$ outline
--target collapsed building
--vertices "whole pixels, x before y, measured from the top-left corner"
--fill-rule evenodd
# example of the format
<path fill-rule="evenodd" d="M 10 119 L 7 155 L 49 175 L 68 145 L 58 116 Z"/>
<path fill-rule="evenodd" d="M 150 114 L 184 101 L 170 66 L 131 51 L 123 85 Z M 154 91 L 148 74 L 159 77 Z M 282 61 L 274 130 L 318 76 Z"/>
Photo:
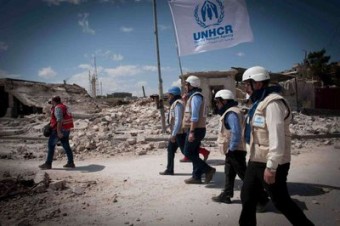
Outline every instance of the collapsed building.
<path fill-rule="evenodd" d="M 81 112 L 88 114 L 99 111 L 99 105 L 90 97 L 85 89 L 75 84 L 51 84 L 39 82 L 15 79 L 6 78 L 4 79 L 0 79 L 0 117 L 12 117 L 14 118 L 36 113 L 44 113 L 51 106 L 47 103 L 54 95 L 59 95 L 64 103 L 66 103 L 74 113 Z"/>
<path fill-rule="evenodd" d="M 64 103 L 68 105 L 73 114 L 91 114 L 99 111 L 108 104 L 114 105 L 111 99 L 123 98 L 131 98 L 132 93 L 116 93 L 103 98 L 96 99 L 91 97 L 84 88 L 74 84 L 51 84 L 39 82 L 15 79 L 6 78 L 0 80 L 0 117 L 12 117 L 14 118 L 35 113 L 44 113 L 51 106 L 46 103 L 52 96 L 59 95 Z M 334 97 L 340 95 L 340 88 L 336 87 L 321 87 L 319 83 L 315 81 L 308 81 L 297 77 L 299 72 L 289 73 L 270 73 L 272 84 L 279 84 L 282 88 L 282 93 L 289 103 L 293 110 L 299 111 L 304 110 L 315 111 L 326 110 L 333 113 L 339 114 L 340 106 Z M 179 76 L 182 82 L 182 91 L 184 86 L 184 82 L 187 77 L 191 75 L 195 75 L 201 79 L 202 94 L 206 97 L 208 110 L 211 113 L 215 112 L 213 100 L 216 92 L 222 89 L 229 89 L 234 93 L 238 101 L 242 102 L 246 97 L 242 82 L 242 76 L 246 68 L 236 67 L 232 67 L 230 70 L 222 71 L 190 72 Z M 158 95 L 151 96 L 155 101 L 159 109 L 159 99 Z"/>

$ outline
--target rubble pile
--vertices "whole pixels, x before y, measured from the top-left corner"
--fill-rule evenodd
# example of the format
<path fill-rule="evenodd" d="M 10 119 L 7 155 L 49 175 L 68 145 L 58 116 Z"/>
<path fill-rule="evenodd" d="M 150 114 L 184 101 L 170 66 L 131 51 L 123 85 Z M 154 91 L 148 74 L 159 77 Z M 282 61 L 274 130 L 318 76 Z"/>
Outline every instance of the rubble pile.
<path fill-rule="evenodd" d="M 73 146 L 75 153 L 92 152 L 113 155 L 120 153 L 133 152 L 137 154 L 144 154 L 148 151 L 159 148 L 163 148 L 167 145 L 162 141 L 154 143 L 152 142 L 146 142 L 146 137 L 154 136 L 159 137 L 162 133 L 161 118 L 159 112 L 151 101 L 146 100 L 142 100 L 128 105 L 123 105 L 113 108 L 102 109 L 100 113 L 92 116 L 91 119 L 79 120 L 75 120 L 75 130 L 73 134 L 71 145 Z"/>
<path fill-rule="evenodd" d="M 96 157 L 109 157 L 119 155 L 140 155 L 160 153 L 165 151 L 169 134 L 169 128 L 166 134 L 162 134 L 161 116 L 153 101 L 149 99 L 141 99 L 127 104 L 100 108 L 100 111 L 91 113 L 78 111 L 74 120 L 75 127 L 71 134 L 70 142 L 76 159 L 80 159 Z M 30 172 L 19 175 L 12 175 L 8 172 L 0 173 L 0 199 L 1 203 L 0 214 L 4 222 L 19 225 L 29 225 L 33 222 L 40 223 L 50 219 L 62 224 L 60 220 L 68 215 L 68 209 L 73 202 L 80 202 L 82 209 L 91 208 L 93 204 L 83 200 L 85 196 L 90 197 L 101 189 L 96 185 L 105 183 L 97 179 L 93 181 L 82 181 L 81 178 L 73 179 L 70 175 L 66 179 L 52 178 L 44 171 Z M 22 118 L 12 119 L 0 119 L 0 159 L 27 159 L 38 158 L 41 162 L 46 158 L 47 140 L 42 134 L 42 128 L 49 120 L 49 116 L 42 114 L 32 114 Z M 293 119 L 290 126 L 292 137 L 292 154 L 298 154 L 304 151 L 308 151 L 317 146 L 326 145 L 333 145 L 339 150 L 340 118 L 335 116 L 309 116 L 293 111 Z M 217 150 L 215 139 L 217 138 L 220 116 L 212 115 L 207 118 L 207 133 L 202 145 L 212 151 Z M 66 158 L 62 146 L 57 146 L 55 158 L 59 160 Z M 118 195 L 114 194 L 108 202 L 117 202 Z M 65 200 L 70 200 L 65 204 Z"/>
<path fill-rule="evenodd" d="M 294 112 L 293 113 L 293 119 L 290 126 L 290 130 L 292 134 L 301 135 L 305 135 L 330 134 L 335 134 L 340 133 L 340 118 L 338 117 L 313 116 L 310 116 Z"/>
<path fill-rule="evenodd" d="M 162 134 L 161 116 L 153 101 L 145 98 L 126 104 L 113 107 L 102 108 L 100 112 L 87 115 L 87 118 L 76 117 L 74 122 L 75 126 L 74 130 L 71 134 L 70 144 L 76 156 L 80 158 L 106 155 L 107 156 L 130 154 L 142 155 L 166 148 L 169 134 L 169 128 L 166 134 Z M 290 130 L 293 138 L 292 143 L 293 154 L 299 153 L 299 149 L 306 147 L 317 145 L 327 145 L 336 144 L 337 138 L 332 135 L 338 135 L 340 132 L 340 122 L 339 117 L 333 116 L 309 116 L 297 112 L 293 112 L 293 119 L 290 126 Z M 10 128 L 20 132 L 20 136 L 24 139 L 26 137 L 32 138 L 33 140 L 26 139 L 23 144 L 13 144 L 14 148 L 9 148 L 1 152 L 0 158 L 15 158 L 16 154 L 26 159 L 37 158 L 44 158 L 46 150 L 46 141 L 41 132 L 42 127 L 49 121 L 48 115 L 34 114 L 21 118 L 4 121 L 1 120 L 2 128 Z M 213 150 L 216 146 L 215 141 L 218 132 L 219 116 L 217 115 L 208 116 L 206 138 L 201 144 Z M 56 158 L 66 157 L 61 146 L 57 146 Z M 40 139 L 40 143 L 34 142 L 33 138 Z M 6 143 L 7 147 L 12 144 Z"/>
<path fill-rule="evenodd" d="M 168 136 L 162 134 L 160 113 L 153 102 L 142 100 L 128 105 L 124 105 L 113 108 L 104 109 L 92 118 L 84 120 L 76 120 L 75 132 L 73 133 L 72 144 L 76 153 L 91 152 L 113 155 L 120 153 L 124 153 L 131 152 L 140 155 L 153 150 L 164 149 L 167 145 L 166 140 Z M 292 136 L 318 135 L 335 134 L 340 133 L 340 122 L 339 117 L 308 116 L 293 111 L 293 119 L 290 128 Z M 219 115 L 209 116 L 207 123 L 207 128 L 206 139 L 202 145 L 206 147 L 214 148 L 216 145 L 214 141 L 218 133 Z M 314 142 L 318 142 L 322 144 L 331 144 L 335 142 L 333 138 L 323 138 L 321 139 L 300 141 L 302 140 L 293 140 L 293 149 L 300 149 L 305 146 Z"/>
<path fill-rule="evenodd" d="M 94 190 L 98 181 L 76 180 L 69 177 L 67 181 L 62 179 L 51 179 L 48 173 L 44 171 L 40 171 L 36 173 L 27 171 L 23 174 L 13 175 L 6 171 L 0 177 L 0 198 L 1 206 L 0 211 L 1 221 L 6 222 L 11 225 L 32 225 L 32 222 L 40 223 L 50 219 L 56 219 L 60 217 L 64 217 L 68 215 L 67 211 L 65 209 L 61 209 L 60 206 L 64 201 L 64 199 L 72 199 L 76 200 L 87 192 Z M 90 204 L 84 203 L 85 208 Z"/>

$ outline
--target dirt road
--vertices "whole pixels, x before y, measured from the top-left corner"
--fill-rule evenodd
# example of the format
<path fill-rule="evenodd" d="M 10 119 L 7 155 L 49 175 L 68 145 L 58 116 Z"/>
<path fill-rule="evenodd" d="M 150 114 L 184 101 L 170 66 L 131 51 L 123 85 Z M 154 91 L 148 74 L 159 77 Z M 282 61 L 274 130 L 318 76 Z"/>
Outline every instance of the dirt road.
<path fill-rule="evenodd" d="M 232 204 L 221 204 L 210 201 L 212 196 L 220 193 L 224 183 L 224 158 L 218 153 L 212 153 L 207 162 L 217 168 L 217 172 L 212 182 L 207 185 L 187 185 L 182 181 L 191 175 L 192 163 L 178 163 L 182 155 L 176 154 L 175 176 L 160 176 L 159 172 L 165 169 L 166 159 L 166 151 L 141 156 L 124 156 L 120 157 L 88 159 L 76 162 L 77 167 L 73 170 L 66 170 L 62 168 L 64 161 L 58 160 L 53 163 L 53 169 L 46 171 L 53 180 L 65 180 L 67 188 L 61 191 L 48 189 L 47 192 L 0 201 L 0 225 L 14 225 L 20 222 L 32 225 L 173 225 L 237 225 L 241 207 L 239 195 L 239 188 L 242 184 L 239 179 L 236 184 L 237 190 Z M 292 156 L 292 164 L 288 180 L 289 189 L 292 197 L 316 225 L 340 225 L 340 149 L 336 149 L 332 146 L 322 146 L 312 150 L 307 150 L 298 156 Z M 40 171 L 37 167 L 40 162 L 36 160 L 0 160 L 0 166 L 1 174 L 8 171 L 12 174 L 32 175 Z M 290 225 L 284 216 L 277 212 L 270 202 L 267 213 L 257 214 L 258 225 Z"/>

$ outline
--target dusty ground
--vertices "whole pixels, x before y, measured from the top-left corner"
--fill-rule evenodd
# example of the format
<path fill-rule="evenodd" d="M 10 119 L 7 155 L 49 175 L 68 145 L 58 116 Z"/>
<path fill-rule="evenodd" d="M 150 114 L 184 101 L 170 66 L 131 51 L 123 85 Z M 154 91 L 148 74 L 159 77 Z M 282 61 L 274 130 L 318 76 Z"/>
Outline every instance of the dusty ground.
<path fill-rule="evenodd" d="M 223 166 L 224 158 L 214 149 L 207 162 L 218 169 L 212 182 L 207 185 L 187 185 L 182 181 L 189 177 L 193 166 L 189 163 L 179 163 L 180 154 L 176 154 L 175 176 L 159 176 L 159 172 L 165 169 L 166 159 L 166 150 L 162 149 L 141 156 L 131 155 L 108 157 L 76 157 L 77 168 L 70 170 L 66 170 L 61 167 L 66 161 L 64 157 L 57 159 L 53 164 L 53 170 L 46 170 L 52 182 L 65 181 L 65 188 L 56 190 L 50 187 L 43 193 L 28 192 L 8 198 L 0 200 L 0 225 L 75 225 L 205 225 L 237 225 L 241 207 L 239 196 L 239 188 L 242 183 L 238 179 L 234 202 L 230 205 L 211 202 L 211 197 L 219 193 L 223 186 L 224 181 Z M 340 140 L 334 140 L 331 145 L 321 144 L 300 149 L 301 154 L 293 155 L 288 186 L 293 198 L 304 211 L 307 216 L 317 225 L 340 225 L 340 149 L 334 144 Z M 22 158 L 18 159 L 0 159 L 0 178 L 12 178 L 20 175 L 27 179 L 43 172 L 36 167 L 43 162 L 43 158 Z M 267 213 L 257 214 L 259 225 L 290 225 L 288 221 L 269 204 Z"/>
<path fill-rule="evenodd" d="M 186 185 L 183 180 L 191 176 L 192 167 L 191 163 L 179 163 L 182 154 L 176 155 L 175 176 L 160 176 L 159 172 L 164 170 L 166 165 L 166 135 L 162 136 L 159 124 L 160 120 L 159 114 L 153 103 L 148 100 L 140 100 L 131 104 L 105 109 L 93 114 L 80 114 L 76 119 L 71 144 L 74 151 L 76 168 L 71 170 L 66 170 L 61 167 L 67 162 L 61 147 L 57 147 L 52 170 L 42 171 L 37 167 L 45 161 L 47 139 L 42 137 L 41 129 L 49 118 L 43 115 L 31 115 L 16 119 L 0 119 L 0 225 L 128 225 L 196 225 L 200 226 L 215 225 L 237 225 L 241 208 L 239 192 L 242 182 L 237 179 L 234 202 L 230 205 L 211 202 L 211 196 L 219 194 L 224 184 L 224 157 L 220 155 L 212 138 L 218 132 L 218 116 L 210 117 L 207 126 L 207 138 L 202 144 L 212 152 L 207 162 L 218 169 L 212 182 L 207 185 Z M 293 198 L 315 224 L 329 226 L 340 225 L 340 137 L 340 117 L 309 116 L 294 112 L 294 118 L 290 127 L 292 134 L 296 136 L 292 141 L 292 164 L 288 181 L 288 186 Z M 269 204 L 267 213 L 258 214 L 258 225 L 289 225 L 288 221 Z"/>

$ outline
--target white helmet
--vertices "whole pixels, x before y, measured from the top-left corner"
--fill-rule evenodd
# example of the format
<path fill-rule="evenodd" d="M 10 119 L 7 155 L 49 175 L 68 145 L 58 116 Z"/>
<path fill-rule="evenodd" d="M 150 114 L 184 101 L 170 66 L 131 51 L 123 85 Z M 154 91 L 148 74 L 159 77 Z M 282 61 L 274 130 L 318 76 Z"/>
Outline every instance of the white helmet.
<path fill-rule="evenodd" d="M 233 100 L 235 99 L 234 95 L 230 90 L 224 89 L 223 90 L 219 90 L 215 95 L 215 98 L 220 98 L 226 100 L 232 99 Z"/>
<path fill-rule="evenodd" d="M 242 81 L 245 81 L 251 79 L 257 82 L 268 80 L 270 79 L 270 77 L 269 72 L 263 67 L 259 66 L 255 66 L 250 68 L 245 71 L 242 77 Z"/>
<path fill-rule="evenodd" d="M 197 76 L 193 75 L 190 75 L 186 80 L 186 82 L 190 84 L 191 86 L 196 87 L 200 87 L 200 80 Z"/>

